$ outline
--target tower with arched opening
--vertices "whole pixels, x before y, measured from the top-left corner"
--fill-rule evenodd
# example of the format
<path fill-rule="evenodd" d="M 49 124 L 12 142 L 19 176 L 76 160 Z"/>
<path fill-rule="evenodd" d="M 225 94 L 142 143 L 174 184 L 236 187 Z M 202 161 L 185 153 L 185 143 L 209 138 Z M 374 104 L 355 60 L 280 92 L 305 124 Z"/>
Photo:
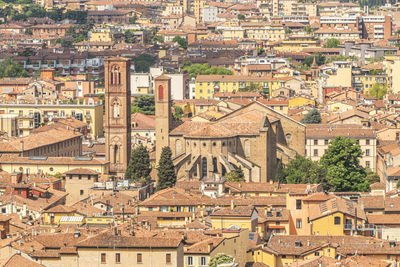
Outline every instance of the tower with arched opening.
<path fill-rule="evenodd" d="M 129 161 L 131 149 L 131 130 L 130 126 L 131 116 L 130 85 L 130 63 L 129 59 L 117 57 L 113 58 L 109 58 L 105 60 L 105 69 L 104 73 L 105 77 L 105 132 L 106 158 L 110 163 L 110 172 L 119 175 L 123 174 L 127 167 Z"/>

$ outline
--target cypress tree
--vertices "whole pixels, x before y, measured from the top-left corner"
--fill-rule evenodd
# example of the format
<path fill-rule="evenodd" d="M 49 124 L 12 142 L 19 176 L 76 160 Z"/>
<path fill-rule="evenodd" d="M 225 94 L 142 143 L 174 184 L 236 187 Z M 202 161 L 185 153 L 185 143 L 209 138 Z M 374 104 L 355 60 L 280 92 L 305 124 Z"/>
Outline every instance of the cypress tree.
<path fill-rule="evenodd" d="M 125 178 L 136 182 L 140 181 L 141 182 L 146 182 L 150 180 L 150 174 L 151 170 L 149 153 L 148 152 L 146 148 L 142 145 L 140 145 L 140 146 L 132 150 L 130 160 L 125 174 Z"/>
<path fill-rule="evenodd" d="M 158 172 L 158 180 L 157 189 L 160 190 L 173 187 L 175 185 L 177 177 L 176 176 L 174 167 L 172 159 L 172 153 L 170 147 L 164 147 L 163 146 L 162 151 L 160 158 L 159 165 L 157 168 Z"/>

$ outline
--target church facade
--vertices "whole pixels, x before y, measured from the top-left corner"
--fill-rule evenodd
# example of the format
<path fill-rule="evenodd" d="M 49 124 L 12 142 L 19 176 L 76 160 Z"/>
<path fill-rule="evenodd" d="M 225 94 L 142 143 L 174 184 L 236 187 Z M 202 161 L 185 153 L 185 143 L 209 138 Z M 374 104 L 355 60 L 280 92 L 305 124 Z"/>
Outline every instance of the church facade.
<path fill-rule="evenodd" d="M 175 127 L 171 115 L 170 78 L 163 75 L 155 79 L 156 131 L 156 157 L 157 163 L 163 146 L 167 146 L 171 148 L 178 179 L 218 181 L 227 173 L 241 166 L 247 181 L 258 182 L 263 182 L 274 179 L 277 165 L 277 160 L 285 157 L 286 161 L 298 154 L 305 155 L 305 125 L 293 120 L 279 112 L 275 111 L 256 101 L 222 117 L 215 121 L 199 122 L 187 121 Z"/>

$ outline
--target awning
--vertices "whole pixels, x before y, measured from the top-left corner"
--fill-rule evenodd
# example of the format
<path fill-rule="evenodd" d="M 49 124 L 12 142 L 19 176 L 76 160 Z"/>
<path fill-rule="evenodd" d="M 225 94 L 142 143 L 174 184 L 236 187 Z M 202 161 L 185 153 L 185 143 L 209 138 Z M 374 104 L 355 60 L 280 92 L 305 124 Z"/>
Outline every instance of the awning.
<path fill-rule="evenodd" d="M 82 216 L 62 216 L 60 220 L 60 223 L 83 223 L 84 217 Z"/>
<path fill-rule="evenodd" d="M 268 225 L 268 227 L 266 228 L 271 229 L 285 229 L 285 226 L 281 225 Z"/>

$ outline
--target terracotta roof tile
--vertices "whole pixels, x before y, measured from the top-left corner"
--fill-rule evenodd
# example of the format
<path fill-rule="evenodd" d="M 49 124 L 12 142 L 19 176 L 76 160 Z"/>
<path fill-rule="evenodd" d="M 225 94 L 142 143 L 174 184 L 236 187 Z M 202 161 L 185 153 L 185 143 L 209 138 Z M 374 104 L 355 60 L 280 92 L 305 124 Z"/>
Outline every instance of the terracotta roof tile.
<path fill-rule="evenodd" d="M 32 260 L 30 260 L 20 255 L 16 254 L 13 254 L 15 255 L 9 257 L 2 260 L 0 260 L 0 266 L 5 267 L 19 267 L 23 266 L 38 267 L 44 267 L 45 265 L 40 264 Z"/>
<path fill-rule="evenodd" d="M 108 231 L 87 239 L 76 244 L 77 247 L 84 247 L 107 248 L 133 248 L 146 248 L 150 247 L 155 248 L 177 248 L 180 244 L 182 240 L 181 238 L 173 238 L 151 237 L 147 238 L 143 237 L 119 236 L 115 235 Z"/>
<path fill-rule="evenodd" d="M 210 216 L 213 217 L 226 217 L 224 216 L 231 217 L 251 217 L 255 208 L 252 206 L 242 206 L 238 207 L 236 206 L 232 208 L 225 208 L 214 211 Z"/>

